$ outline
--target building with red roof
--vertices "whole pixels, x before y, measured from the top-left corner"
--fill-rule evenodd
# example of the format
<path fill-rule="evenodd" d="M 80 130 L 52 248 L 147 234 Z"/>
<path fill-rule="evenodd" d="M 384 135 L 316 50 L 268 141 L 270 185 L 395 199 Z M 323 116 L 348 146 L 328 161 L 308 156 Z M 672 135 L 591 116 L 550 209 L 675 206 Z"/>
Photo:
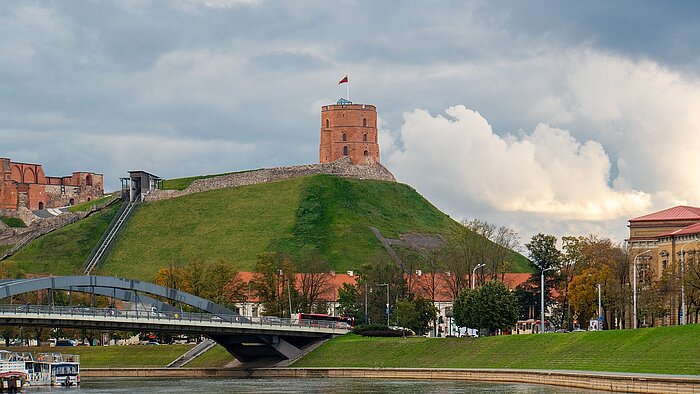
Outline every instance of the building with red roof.
<path fill-rule="evenodd" d="M 657 280 L 666 272 L 674 274 L 679 273 L 681 262 L 685 259 L 696 258 L 696 252 L 700 246 L 700 208 L 689 206 L 677 206 L 631 219 L 629 221 L 629 237 L 627 241 L 632 256 L 639 256 L 637 263 L 640 272 L 648 270 L 651 277 Z M 677 324 L 679 318 L 672 313 L 667 324 Z M 680 301 L 680 297 L 678 302 L 672 300 L 671 310 L 676 310 Z"/>

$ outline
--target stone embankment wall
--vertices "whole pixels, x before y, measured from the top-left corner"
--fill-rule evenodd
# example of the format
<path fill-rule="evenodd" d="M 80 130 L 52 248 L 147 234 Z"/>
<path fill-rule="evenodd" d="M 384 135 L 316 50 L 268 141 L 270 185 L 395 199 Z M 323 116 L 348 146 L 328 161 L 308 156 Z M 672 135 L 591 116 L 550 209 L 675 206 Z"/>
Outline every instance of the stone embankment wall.
<path fill-rule="evenodd" d="M 406 380 L 446 380 L 503 383 L 525 383 L 617 392 L 640 393 L 700 393 L 700 377 L 692 376 L 653 375 L 604 372 L 564 371 L 513 370 L 501 369 L 440 369 L 418 368 L 267 368 L 246 370 L 207 368 L 133 368 L 123 369 L 81 368 L 82 378 L 99 377 L 121 377 L 142 378 L 165 377 L 225 377 L 248 378 L 350 378 Z"/>
<path fill-rule="evenodd" d="M 204 191 L 249 185 L 294 178 L 303 176 L 319 174 L 330 174 L 349 178 L 378 180 L 396 182 L 392 173 L 380 164 L 362 165 L 353 165 L 347 156 L 331 163 L 315 164 L 296 166 L 277 167 L 230 174 L 204 179 L 195 180 L 188 188 L 182 191 L 174 190 L 153 190 L 143 197 L 146 202 L 157 201 Z"/>

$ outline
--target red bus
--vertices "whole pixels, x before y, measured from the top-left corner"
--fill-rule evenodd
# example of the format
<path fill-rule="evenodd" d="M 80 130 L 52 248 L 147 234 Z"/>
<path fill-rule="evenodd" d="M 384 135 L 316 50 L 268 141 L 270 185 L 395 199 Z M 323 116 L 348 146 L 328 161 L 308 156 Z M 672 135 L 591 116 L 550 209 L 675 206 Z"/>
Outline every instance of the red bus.
<path fill-rule="evenodd" d="M 350 317 L 338 316 L 333 316 L 325 314 L 314 314 L 300 313 L 298 316 L 299 324 L 303 326 L 330 327 L 351 329 L 354 325 L 354 319 Z"/>

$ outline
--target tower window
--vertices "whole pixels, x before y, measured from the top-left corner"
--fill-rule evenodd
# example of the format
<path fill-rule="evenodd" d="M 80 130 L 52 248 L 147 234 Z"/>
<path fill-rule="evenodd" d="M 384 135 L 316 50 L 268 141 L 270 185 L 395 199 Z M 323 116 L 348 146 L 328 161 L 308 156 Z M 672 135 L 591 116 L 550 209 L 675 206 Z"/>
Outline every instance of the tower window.
<path fill-rule="evenodd" d="M 367 134 L 365 133 L 363 133 L 363 141 L 367 141 Z"/>
<path fill-rule="evenodd" d="M 331 127 L 329 125 L 329 119 L 326 119 L 326 128 L 327 128 Z"/>
<path fill-rule="evenodd" d="M 345 141 L 343 142 L 347 141 L 347 136 L 344 132 L 342 135 L 342 141 Z"/>
<path fill-rule="evenodd" d="M 368 150 L 365 150 L 364 152 L 364 156 L 368 156 L 369 154 Z"/>
<path fill-rule="evenodd" d="M 365 118 L 363 118 L 363 127 L 366 127 L 367 125 L 367 119 Z"/>
<path fill-rule="evenodd" d="M 38 204 L 39 210 L 43 210 L 44 208 L 44 204 L 43 202 L 39 202 Z"/>
<path fill-rule="evenodd" d="M 348 148 L 349 147 L 345 146 L 343 148 L 343 155 L 346 156 L 348 155 Z"/>

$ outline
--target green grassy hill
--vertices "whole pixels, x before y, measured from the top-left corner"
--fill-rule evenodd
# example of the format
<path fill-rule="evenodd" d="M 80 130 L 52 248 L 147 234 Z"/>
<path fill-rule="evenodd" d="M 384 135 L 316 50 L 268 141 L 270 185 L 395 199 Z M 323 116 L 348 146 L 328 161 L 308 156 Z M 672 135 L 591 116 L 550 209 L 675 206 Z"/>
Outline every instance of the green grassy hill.
<path fill-rule="evenodd" d="M 397 238 L 400 234 L 417 233 L 431 235 L 448 235 L 460 225 L 438 210 L 409 186 L 398 183 L 340 178 L 329 175 L 315 175 L 282 181 L 197 193 L 177 198 L 139 205 L 97 273 L 150 280 L 161 267 L 183 264 L 197 258 L 209 261 L 223 259 L 234 262 L 239 270 L 250 270 L 260 253 L 268 251 L 284 252 L 299 257 L 314 251 L 327 260 L 337 272 L 356 269 L 379 258 L 389 260 L 388 255 L 369 228 L 376 227 L 386 238 Z M 117 204 L 111 209 L 33 241 L 12 259 L 18 267 L 29 273 L 66 275 L 78 271 L 116 211 Z M 519 273 L 527 270 L 526 258 L 513 252 L 511 256 Z M 398 247 L 399 254 L 411 254 L 405 247 Z M 172 179 L 172 185 L 186 184 Z"/>
<path fill-rule="evenodd" d="M 78 273 L 80 269 L 119 209 L 121 204 L 114 204 L 103 211 L 93 214 L 87 218 L 42 236 L 31 242 L 17 253 L 6 260 L 18 270 L 33 274 L 73 275 Z"/>
<path fill-rule="evenodd" d="M 266 251 L 280 251 L 299 256 L 314 250 L 330 262 L 334 269 L 342 271 L 360 267 L 378 256 L 388 257 L 381 245 L 370 230 L 370 225 L 378 228 L 385 237 L 396 237 L 403 233 L 446 234 L 454 230 L 458 224 L 437 209 L 407 185 L 388 182 L 348 179 L 325 175 L 315 175 L 306 177 L 242 187 L 209 191 L 139 206 L 101 269 L 101 273 L 151 278 L 160 267 L 200 258 L 207 260 L 223 258 L 234 261 L 240 269 L 250 269 L 259 253 Z"/>
<path fill-rule="evenodd" d="M 682 374 L 700 374 L 700 359 L 696 356 L 700 350 L 700 324 L 683 326 L 663 327 L 634 330 L 625 330 L 537 335 L 517 335 L 477 338 L 366 338 L 350 334 L 330 340 L 295 363 L 292 367 L 405 367 L 428 368 L 496 368 L 578 370 L 624 372 Z"/>

